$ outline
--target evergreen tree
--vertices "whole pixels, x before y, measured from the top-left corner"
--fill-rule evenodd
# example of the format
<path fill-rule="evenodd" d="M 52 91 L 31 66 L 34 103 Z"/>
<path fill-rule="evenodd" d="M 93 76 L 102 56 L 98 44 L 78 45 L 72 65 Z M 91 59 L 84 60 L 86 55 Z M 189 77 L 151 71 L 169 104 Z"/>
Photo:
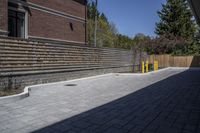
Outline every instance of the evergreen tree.
<path fill-rule="evenodd" d="M 89 45 L 93 46 L 94 38 L 94 31 L 95 23 L 94 18 L 95 20 L 95 15 L 96 9 L 97 11 L 97 18 L 98 16 L 97 25 L 97 47 L 115 47 L 114 43 L 116 42 L 117 38 L 117 31 L 116 27 L 114 23 L 110 22 L 109 21 L 105 14 L 99 12 L 96 8 L 95 2 L 93 0 L 89 0 L 91 1 L 88 1 L 87 9 L 88 9 L 88 21 L 87 25 L 88 37 L 88 41 Z"/>
<path fill-rule="evenodd" d="M 101 19 L 108 23 L 108 20 L 105 14 L 103 12 L 100 16 Z"/>
<path fill-rule="evenodd" d="M 167 0 L 166 4 L 163 4 L 162 6 L 162 10 L 157 12 L 160 18 L 160 22 L 158 23 L 156 23 L 156 29 L 155 33 L 160 36 L 164 36 L 168 38 L 170 36 L 181 37 L 186 39 L 187 40 L 191 41 L 194 39 L 196 31 L 197 31 L 197 27 L 193 18 L 193 16 L 190 8 L 189 7 L 187 0 Z"/>

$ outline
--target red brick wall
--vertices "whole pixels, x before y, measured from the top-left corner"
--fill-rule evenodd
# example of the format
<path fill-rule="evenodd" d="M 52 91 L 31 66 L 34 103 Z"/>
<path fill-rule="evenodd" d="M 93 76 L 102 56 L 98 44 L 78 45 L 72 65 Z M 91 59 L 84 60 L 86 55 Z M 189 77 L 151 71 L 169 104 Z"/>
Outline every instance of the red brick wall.
<path fill-rule="evenodd" d="M 0 30 L 7 31 L 7 0 L 0 0 Z"/>
<path fill-rule="evenodd" d="M 50 14 L 40 11 L 33 9 L 31 9 L 31 16 L 29 16 L 29 36 L 35 36 L 47 38 L 58 39 L 69 41 L 72 41 L 85 42 L 85 24 L 84 22 L 80 22 L 73 20 Z M 73 26 L 73 31 L 70 26 L 70 22 L 71 22 Z"/>
<path fill-rule="evenodd" d="M 80 21 L 73 20 L 65 17 L 52 14 L 38 10 L 30 8 L 31 14 L 30 16 L 29 14 L 29 22 L 28 35 L 31 36 L 35 36 L 44 38 L 48 38 L 61 40 L 72 41 L 81 42 L 85 43 L 86 41 L 86 24 L 84 20 Z M 86 9 L 85 5 L 79 3 L 74 1 L 75 0 L 29 0 L 29 2 L 45 7 L 56 10 L 57 11 L 76 16 L 77 17 L 81 17 L 82 19 L 86 19 Z M 70 24 L 71 22 L 73 26 L 73 30 L 71 29 Z"/>
<path fill-rule="evenodd" d="M 28 0 L 29 2 L 42 6 L 53 9 L 59 11 L 69 14 L 83 18 L 85 18 L 85 6 L 73 0 Z"/>
<path fill-rule="evenodd" d="M 86 41 L 86 21 L 85 23 L 86 15 L 86 9 L 85 5 L 82 4 L 73 0 L 27 0 L 27 2 L 31 2 L 37 6 L 33 8 L 30 4 L 28 11 L 29 12 L 28 19 L 28 36 L 31 37 L 36 37 L 50 39 L 69 41 L 72 41 L 85 43 Z M 7 20 L 8 20 L 7 16 L 8 6 L 8 0 L 0 0 L 0 30 L 7 31 L 8 24 Z M 64 15 L 60 15 L 59 12 L 72 15 L 76 17 L 82 18 L 82 20 L 76 20 L 69 18 L 64 17 Z M 59 11 L 57 12 L 51 12 L 51 10 L 47 11 L 42 10 L 36 5 L 45 7 Z M 73 29 L 72 31 L 70 24 L 71 23 L 72 23 Z"/>

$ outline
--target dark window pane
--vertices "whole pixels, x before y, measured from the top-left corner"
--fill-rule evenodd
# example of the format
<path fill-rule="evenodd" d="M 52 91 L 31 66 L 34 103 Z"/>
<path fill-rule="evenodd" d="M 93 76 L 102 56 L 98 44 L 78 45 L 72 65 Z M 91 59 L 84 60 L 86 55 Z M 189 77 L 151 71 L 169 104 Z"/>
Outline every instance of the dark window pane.
<path fill-rule="evenodd" d="M 9 10 L 8 13 L 8 22 L 9 36 L 14 37 L 19 37 L 24 38 L 25 36 L 25 14 L 23 13 L 11 10 Z"/>
<path fill-rule="evenodd" d="M 9 36 L 13 37 L 17 37 L 16 32 L 17 28 L 16 30 L 17 26 L 16 25 L 17 23 L 15 18 L 9 18 L 8 22 L 9 21 L 8 27 L 9 31 Z"/>
<path fill-rule="evenodd" d="M 8 13 L 9 17 L 16 17 L 16 12 L 11 10 L 10 9 Z"/>

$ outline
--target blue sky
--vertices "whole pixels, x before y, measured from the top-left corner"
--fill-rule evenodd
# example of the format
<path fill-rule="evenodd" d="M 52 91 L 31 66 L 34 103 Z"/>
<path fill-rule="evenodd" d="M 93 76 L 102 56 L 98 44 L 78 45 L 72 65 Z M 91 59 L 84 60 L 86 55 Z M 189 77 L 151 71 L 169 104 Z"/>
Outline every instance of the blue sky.
<path fill-rule="evenodd" d="M 116 24 L 117 30 L 118 28 L 119 33 L 132 37 L 136 34 L 139 33 L 143 33 L 146 35 L 155 36 L 154 32 L 155 28 L 155 23 L 159 21 L 159 18 L 157 14 L 157 11 L 161 9 L 161 3 L 165 3 L 166 0 L 98 0 L 98 9 L 102 12 L 104 12 L 109 20 Z"/>

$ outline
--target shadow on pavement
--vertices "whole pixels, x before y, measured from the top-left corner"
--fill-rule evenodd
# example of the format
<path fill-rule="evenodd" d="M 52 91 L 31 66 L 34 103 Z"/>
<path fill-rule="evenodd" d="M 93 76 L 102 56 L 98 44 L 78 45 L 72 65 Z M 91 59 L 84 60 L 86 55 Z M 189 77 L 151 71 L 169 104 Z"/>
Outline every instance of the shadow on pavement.
<path fill-rule="evenodd" d="M 199 133 L 200 131 L 200 70 L 188 70 L 163 80 L 139 90 L 133 93 L 104 105 L 98 107 L 82 113 L 78 115 L 66 119 L 57 123 L 36 131 L 33 133 L 40 133 L 44 132 L 46 133 L 55 132 L 90 133 L 96 133 L 100 132 L 107 133 L 107 132 L 114 133 L 123 133 L 127 132 L 134 133 Z"/>

